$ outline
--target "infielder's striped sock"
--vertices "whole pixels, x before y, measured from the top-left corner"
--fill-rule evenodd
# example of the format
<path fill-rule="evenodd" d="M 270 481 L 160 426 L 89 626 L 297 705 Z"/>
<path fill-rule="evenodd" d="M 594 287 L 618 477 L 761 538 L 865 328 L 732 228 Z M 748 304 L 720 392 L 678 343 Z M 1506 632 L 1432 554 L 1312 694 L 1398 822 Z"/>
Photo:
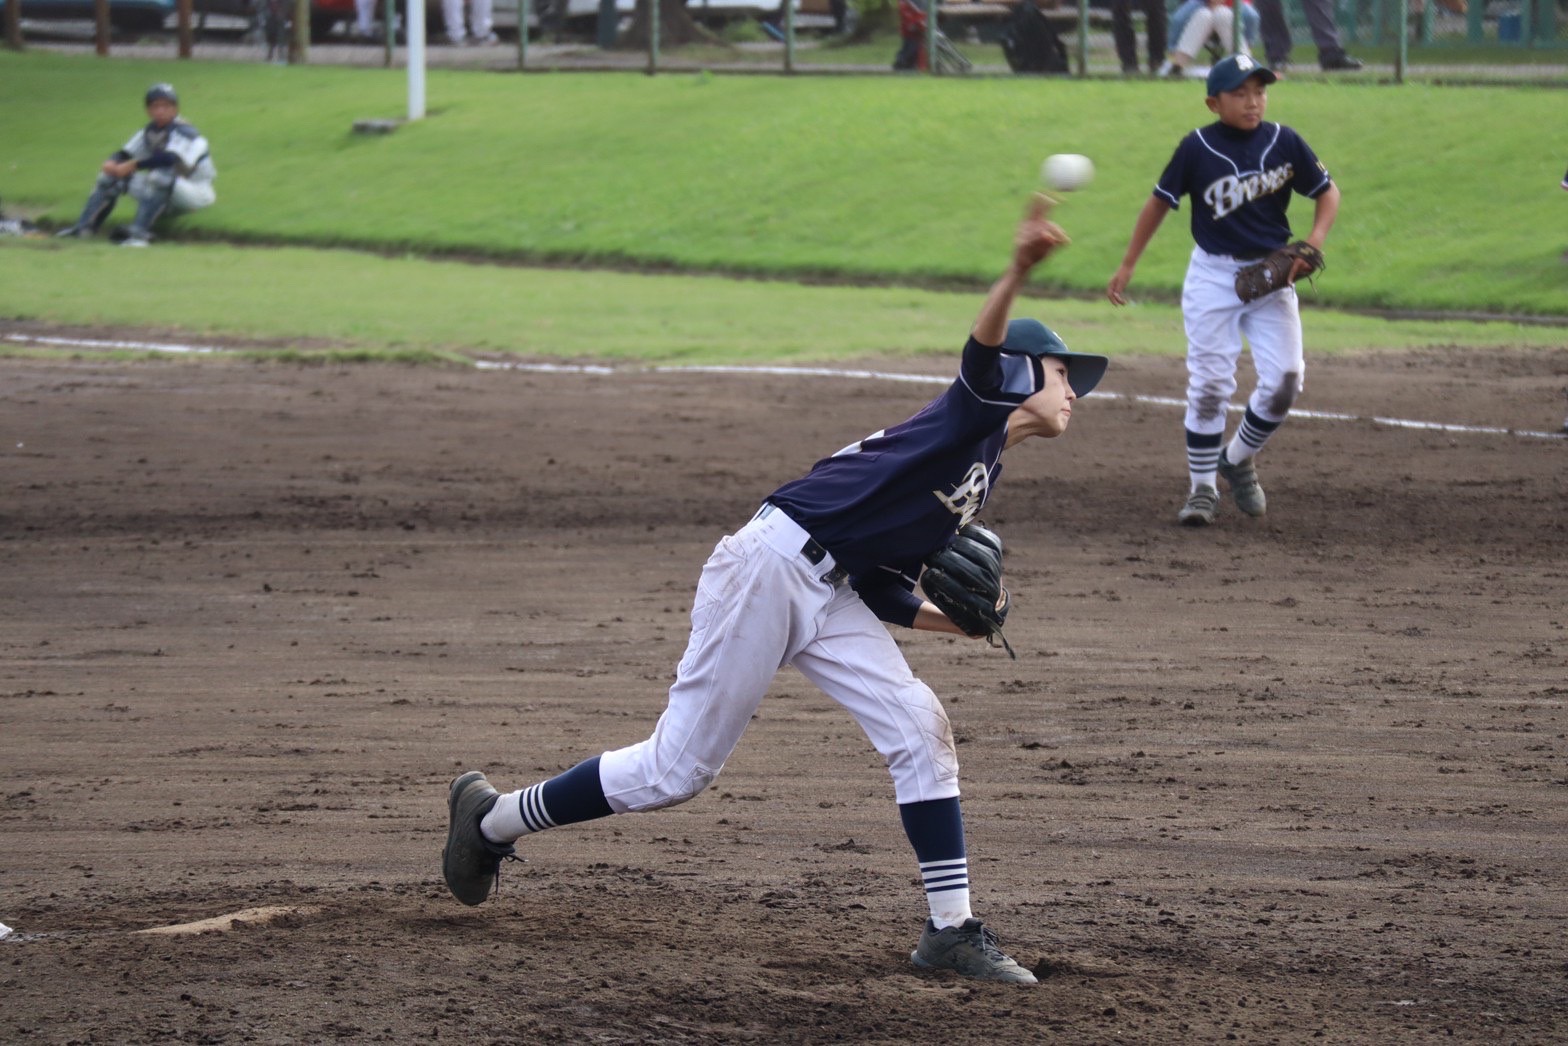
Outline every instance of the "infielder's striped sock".
<path fill-rule="evenodd" d="M 546 829 L 608 816 L 614 812 L 604 797 L 599 775 L 599 757 L 596 756 L 551 779 L 500 797 L 480 824 L 482 834 L 492 842 L 505 843 Z"/>
<path fill-rule="evenodd" d="M 1234 437 L 1225 450 L 1226 459 L 1233 464 L 1239 464 L 1256 454 L 1282 422 L 1266 420 L 1256 415 L 1249 406 L 1244 413 L 1243 419 Z"/>
<path fill-rule="evenodd" d="M 1194 490 L 1201 485 L 1216 487 L 1218 463 L 1224 432 L 1209 434 L 1198 433 L 1186 429 L 1186 446 L 1191 486 Z"/>
<path fill-rule="evenodd" d="M 961 811 L 958 798 L 900 804 L 900 813 L 906 833 L 916 853 L 929 906 L 932 921 L 938 929 L 960 924 L 971 917 L 969 882 Z"/>

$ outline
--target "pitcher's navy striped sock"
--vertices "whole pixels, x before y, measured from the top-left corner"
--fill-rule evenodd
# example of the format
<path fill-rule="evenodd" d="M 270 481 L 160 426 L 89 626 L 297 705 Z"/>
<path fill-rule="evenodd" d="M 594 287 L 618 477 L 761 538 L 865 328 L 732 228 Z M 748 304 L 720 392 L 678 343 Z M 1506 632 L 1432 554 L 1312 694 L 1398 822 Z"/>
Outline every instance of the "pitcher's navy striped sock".
<path fill-rule="evenodd" d="M 920 868 L 932 921 L 938 930 L 949 926 L 960 925 L 972 916 L 967 861 L 966 857 L 949 861 L 921 862 Z"/>
<path fill-rule="evenodd" d="M 608 816 L 614 812 L 605 799 L 599 776 L 599 757 L 596 756 L 551 779 L 500 797 L 481 823 L 481 833 L 492 842 L 505 843 L 546 829 Z"/>
<path fill-rule="evenodd" d="M 948 926 L 959 925 L 971 917 L 969 881 L 961 810 L 958 798 L 900 804 L 900 814 L 907 835 L 916 853 L 932 919 L 938 930 Z"/>

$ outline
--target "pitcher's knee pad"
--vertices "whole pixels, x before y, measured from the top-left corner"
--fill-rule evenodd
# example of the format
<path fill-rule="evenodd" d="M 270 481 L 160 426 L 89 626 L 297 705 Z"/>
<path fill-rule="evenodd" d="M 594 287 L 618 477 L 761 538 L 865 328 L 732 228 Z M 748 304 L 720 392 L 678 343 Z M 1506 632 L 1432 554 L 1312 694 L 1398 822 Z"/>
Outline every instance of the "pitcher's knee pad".
<path fill-rule="evenodd" d="M 678 764 L 660 765 L 651 745 L 635 745 L 605 754 L 599 760 L 599 778 L 604 789 L 604 797 L 616 812 L 638 812 L 677 806 L 702 794 L 724 768 L 705 767 L 697 762 L 684 761 Z"/>
<path fill-rule="evenodd" d="M 950 797 L 958 794 L 958 763 L 955 738 L 946 711 L 927 686 L 918 682 L 904 692 L 902 705 L 909 713 L 909 729 L 905 731 L 902 743 L 890 746 L 884 753 L 894 784 L 897 801 L 903 803 Z"/>
<path fill-rule="evenodd" d="M 646 809 L 658 809 L 682 804 L 701 794 L 717 776 L 718 771 L 695 765 L 683 775 L 679 776 L 668 775 L 655 785 L 654 789 L 658 797 L 655 803 Z"/>

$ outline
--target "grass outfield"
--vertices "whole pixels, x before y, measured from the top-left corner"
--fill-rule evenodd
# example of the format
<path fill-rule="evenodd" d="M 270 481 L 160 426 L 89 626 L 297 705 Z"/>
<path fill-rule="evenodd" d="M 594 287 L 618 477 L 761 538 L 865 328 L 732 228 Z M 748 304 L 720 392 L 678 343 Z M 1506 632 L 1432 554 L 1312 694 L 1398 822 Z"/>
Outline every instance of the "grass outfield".
<path fill-rule="evenodd" d="M 218 334 L 332 345 L 309 352 L 330 358 L 467 359 L 471 351 L 562 358 L 610 358 L 670 363 L 828 362 L 871 355 L 936 353 L 951 358 L 979 307 L 981 295 L 908 289 L 807 286 L 787 282 L 490 266 L 373 256 L 341 250 L 243 249 L 223 245 L 171 244 L 151 252 L 127 251 L 105 244 L 60 244 L 50 241 L 0 241 L 6 313 L 67 324 L 108 324 L 176 328 L 189 337 Z M 1495 323 L 1387 321 L 1329 310 L 1309 309 L 1305 317 L 1308 348 L 1314 354 L 1353 349 L 1560 347 L 1562 329 Z M 1184 348 L 1179 311 L 1161 303 L 1114 310 L 1107 302 L 1030 296 L 1016 310 L 1050 322 L 1078 349 L 1112 354 L 1181 352 Z M 1046 264 L 1070 266 L 1074 247 Z M 35 352 L 0 342 L 0 352 Z"/>
<path fill-rule="evenodd" d="M 187 233 L 292 243 L 373 245 L 527 258 L 647 264 L 710 270 L 988 281 L 1044 154 L 1074 150 L 1097 158 L 1100 179 L 1060 208 L 1059 219 L 1075 238 L 1073 264 L 1053 268 L 1048 279 L 1083 292 L 1100 289 L 1116 266 L 1137 210 L 1180 134 L 1208 116 L 1195 84 L 922 78 L 576 74 L 513 75 L 435 70 L 428 75 L 431 118 L 382 138 L 354 136 L 355 118 L 397 115 L 405 102 L 401 71 L 139 61 L 0 53 L 0 139 L 7 145 L 0 197 L 61 223 L 75 217 L 100 160 L 139 124 L 141 92 L 150 81 L 169 77 L 182 89 L 186 114 L 210 136 L 220 170 L 218 206 L 182 221 Z M 1345 201 L 1317 298 L 1330 305 L 1568 314 L 1564 194 L 1560 189 L 1562 92 L 1538 89 L 1397 87 L 1288 81 L 1273 90 L 1273 116 L 1302 128 L 1344 186 Z M 1140 266 L 1133 292 L 1174 300 L 1190 245 L 1181 212 L 1169 220 Z M 1310 208 L 1297 200 L 1297 225 L 1304 230 Z"/>

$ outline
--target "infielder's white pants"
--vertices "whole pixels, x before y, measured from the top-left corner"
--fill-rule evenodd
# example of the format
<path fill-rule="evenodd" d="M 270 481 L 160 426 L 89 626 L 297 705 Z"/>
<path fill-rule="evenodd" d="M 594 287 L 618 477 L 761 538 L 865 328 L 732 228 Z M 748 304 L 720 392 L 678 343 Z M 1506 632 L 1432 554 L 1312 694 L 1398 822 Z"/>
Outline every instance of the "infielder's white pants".
<path fill-rule="evenodd" d="M 1235 272 L 1251 262 L 1193 249 L 1182 293 L 1182 311 L 1188 342 L 1187 364 L 1188 374 L 1186 429 L 1198 434 L 1224 433 L 1227 407 L 1237 388 L 1236 373 L 1244 335 L 1252 355 L 1258 382 L 1247 403 L 1254 413 L 1266 421 L 1283 422 L 1304 382 L 1304 353 L 1297 295 L 1294 287 L 1284 287 L 1247 304 L 1239 301 L 1234 288 Z"/>
<path fill-rule="evenodd" d="M 777 671 L 789 663 L 849 711 L 887 762 L 899 804 L 958 796 L 956 748 L 947 715 L 932 691 L 914 676 L 886 628 L 846 582 L 835 585 L 821 579 L 835 567 L 831 555 L 814 565 L 801 551 L 810 535 L 781 511 L 773 509 L 720 541 L 704 568 L 692 605 L 692 632 L 665 710 L 647 741 L 603 754 L 598 768 L 605 797 L 615 812 L 650 810 L 677 804 L 700 794 L 717 775 L 747 727 Z"/>
<path fill-rule="evenodd" d="M 469 33 L 476 38 L 486 37 L 493 29 L 493 0 L 469 0 Z M 446 34 L 450 40 L 459 41 L 464 37 L 464 0 L 443 0 L 442 8 Z"/>

